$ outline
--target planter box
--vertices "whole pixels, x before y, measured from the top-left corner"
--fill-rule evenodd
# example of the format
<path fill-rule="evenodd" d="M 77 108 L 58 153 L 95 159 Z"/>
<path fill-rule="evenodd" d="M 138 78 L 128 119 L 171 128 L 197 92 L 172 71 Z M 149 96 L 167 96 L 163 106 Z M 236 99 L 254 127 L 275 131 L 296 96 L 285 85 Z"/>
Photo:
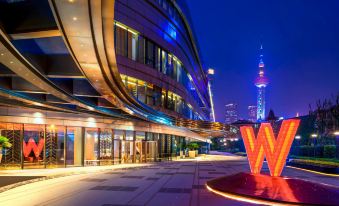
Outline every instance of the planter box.
<path fill-rule="evenodd" d="M 190 151 L 188 152 L 189 154 L 190 159 L 191 158 L 195 158 L 196 156 L 196 151 Z"/>

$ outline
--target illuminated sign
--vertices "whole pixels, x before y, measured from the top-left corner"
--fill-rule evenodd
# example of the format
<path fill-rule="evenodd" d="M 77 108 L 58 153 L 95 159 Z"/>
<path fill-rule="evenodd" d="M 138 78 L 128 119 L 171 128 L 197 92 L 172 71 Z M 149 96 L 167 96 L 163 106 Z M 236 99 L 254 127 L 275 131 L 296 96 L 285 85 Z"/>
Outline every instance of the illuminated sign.
<path fill-rule="evenodd" d="M 30 138 L 27 143 L 23 142 L 23 153 L 24 157 L 28 157 L 32 150 L 33 150 L 35 157 L 38 158 L 44 147 L 44 139 L 40 139 L 38 145 L 36 143 L 34 139 L 32 138 Z"/>
<path fill-rule="evenodd" d="M 259 129 L 258 135 L 256 139 L 252 126 L 244 126 L 240 127 L 241 134 L 243 138 L 244 143 L 250 167 L 252 173 L 259 174 L 263 165 L 264 157 L 266 157 L 267 162 L 270 172 L 270 176 L 280 176 L 283 168 L 292 143 L 299 125 L 300 120 L 294 119 L 289 120 L 283 120 L 277 139 L 275 137 L 270 123 L 262 123 Z"/>

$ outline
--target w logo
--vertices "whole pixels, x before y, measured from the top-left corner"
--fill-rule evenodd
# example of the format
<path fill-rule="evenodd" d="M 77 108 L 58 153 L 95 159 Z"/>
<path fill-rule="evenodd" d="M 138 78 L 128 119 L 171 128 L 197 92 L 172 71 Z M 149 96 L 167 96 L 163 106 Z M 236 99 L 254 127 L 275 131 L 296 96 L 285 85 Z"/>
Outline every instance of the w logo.
<path fill-rule="evenodd" d="M 256 139 L 252 126 L 244 126 L 240 127 L 241 134 L 244 142 L 250 167 L 252 173 L 256 174 L 260 173 L 263 163 L 265 155 L 267 161 L 271 176 L 280 176 L 283 168 L 292 143 L 298 127 L 301 120 L 293 119 L 289 120 L 283 120 L 277 139 L 275 137 L 270 123 L 262 123 L 259 129 L 258 135 Z"/>
<path fill-rule="evenodd" d="M 32 138 L 30 138 L 27 143 L 23 142 L 23 153 L 24 157 L 28 157 L 32 150 L 33 150 L 35 157 L 38 158 L 44 147 L 44 139 L 40 139 L 38 145 L 36 143 L 34 139 Z"/>

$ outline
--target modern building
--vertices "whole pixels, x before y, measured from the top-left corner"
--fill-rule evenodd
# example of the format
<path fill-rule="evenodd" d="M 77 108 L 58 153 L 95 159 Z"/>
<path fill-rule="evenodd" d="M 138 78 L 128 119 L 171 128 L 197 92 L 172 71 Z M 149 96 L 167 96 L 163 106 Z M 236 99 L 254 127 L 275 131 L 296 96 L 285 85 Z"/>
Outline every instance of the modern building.
<path fill-rule="evenodd" d="M 230 104 L 225 105 L 225 124 L 231 124 L 237 121 L 238 119 L 238 113 L 237 104 L 235 103 L 228 103 Z"/>
<path fill-rule="evenodd" d="M 257 106 L 251 105 L 252 106 L 248 106 L 248 120 L 252 122 L 256 122 L 257 120 Z"/>
<path fill-rule="evenodd" d="M 13 147 L 2 150 L 1 166 L 12 168 L 43 168 L 102 165 L 152 161 L 162 158 L 168 158 L 176 155 L 185 141 L 206 141 L 206 138 L 194 130 L 202 131 L 193 122 L 206 121 L 203 125 L 208 127 L 212 102 L 208 85 L 207 70 L 203 66 L 194 33 L 185 12 L 187 9 L 183 3 L 170 0 L 98 0 L 94 1 L 76 0 L 6 0 L 0 2 L 0 134 L 8 138 Z"/>
<path fill-rule="evenodd" d="M 265 89 L 268 84 L 268 80 L 267 77 L 264 76 L 264 69 L 265 65 L 263 59 L 263 47 L 262 44 L 260 49 L 259 68 L 259 75 L 256 79 L 255 81 L 255 85 L 257 88 L 257 120 L 264 120 L 265 118 L 265 108 L 266 104 L 265 95 Z"/>

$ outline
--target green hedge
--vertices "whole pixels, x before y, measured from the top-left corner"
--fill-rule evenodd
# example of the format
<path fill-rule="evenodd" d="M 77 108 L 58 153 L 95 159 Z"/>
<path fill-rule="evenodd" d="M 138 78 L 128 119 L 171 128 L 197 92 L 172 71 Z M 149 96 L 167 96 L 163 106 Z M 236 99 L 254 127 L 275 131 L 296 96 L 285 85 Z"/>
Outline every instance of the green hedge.
<path fill-rule="evenodd" d="M 334 145 L 316 145 L 315 147 L 313 146 L 307 145 L 304 145 L 300 146 L 291 148 L 291 150 L 290 154 L 293 155 L 311 157 L 332 158 L 335 158 L 336 150 L 336 146 Z"/>
<path fill-rule="evenodd" d="M 335 158 L 336 150 L 336 146 L 334 145 L 325 145 L 324 148 L 324 154 L 323 156 L 327 158 Z"/>

